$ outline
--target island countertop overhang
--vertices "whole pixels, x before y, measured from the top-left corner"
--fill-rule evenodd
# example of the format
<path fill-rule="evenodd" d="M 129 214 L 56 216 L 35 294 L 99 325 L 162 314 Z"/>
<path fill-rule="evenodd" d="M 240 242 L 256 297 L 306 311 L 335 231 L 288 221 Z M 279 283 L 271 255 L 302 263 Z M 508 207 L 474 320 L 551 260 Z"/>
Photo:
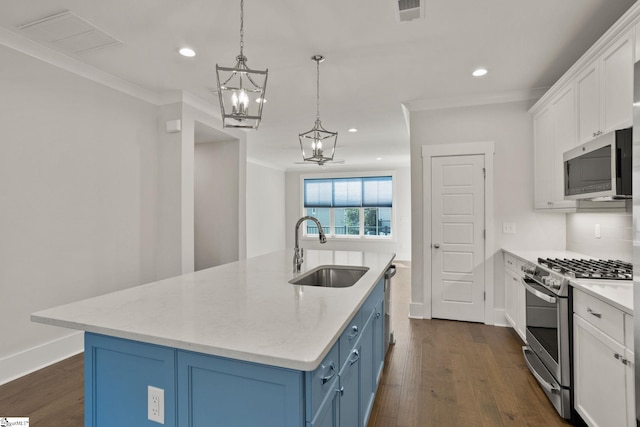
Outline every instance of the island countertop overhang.
<path fill-rule="evenodd" d="M 322 265 L 344 265 L 369 267 L 368 271 L 354 286 L 346 288 L 322 288 L 287 283 L 295 276 L 291 271 L 293 250 L 285 250 L 155 282 L 33 313 L 32 321 L 58 326 L 246 361 L 299 370 L 310 371 L 316 368 L 391 264 L 396 254 L 352 251 L 307 250 L 300 274 Z"/>

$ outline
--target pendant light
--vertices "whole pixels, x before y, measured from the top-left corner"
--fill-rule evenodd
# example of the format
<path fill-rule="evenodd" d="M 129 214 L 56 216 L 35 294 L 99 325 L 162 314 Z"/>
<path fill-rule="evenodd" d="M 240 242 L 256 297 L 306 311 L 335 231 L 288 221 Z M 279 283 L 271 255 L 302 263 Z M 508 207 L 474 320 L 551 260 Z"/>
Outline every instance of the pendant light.
<path fill-rule="evenodd" d="M 240 1 L 241 10 L 240 21 L 240 53 L 236 58 L 236 63 L 234 67 L 221 67 L 216 64 L 217 84 L 223 122 L 223 127 L 257 129 L 260 124 L 265 97 L 268 69 L 263 71 L 249 69 L 246 63 L 247 59 L 243 54 L 244 43 L 243 39 L 244 33 L 244 0 Z"/>
<path fill-rule="evenodd" d="M 303 160 L 306 162 L 312 162 L 322 166 L 324 163 L 333 161 L 338 133 L 336 132 L 327 131 L 321 124 L 319 109 L 319 64 L 324 61 L 323 55 L 315 55 L 310 58 L 316 62 L 317 74 L 316 86 L 317 92 L 316 102 L 317 112 L 315 123 L 312 129 L 299 135 L 300 146 L 302 151 Z"/>

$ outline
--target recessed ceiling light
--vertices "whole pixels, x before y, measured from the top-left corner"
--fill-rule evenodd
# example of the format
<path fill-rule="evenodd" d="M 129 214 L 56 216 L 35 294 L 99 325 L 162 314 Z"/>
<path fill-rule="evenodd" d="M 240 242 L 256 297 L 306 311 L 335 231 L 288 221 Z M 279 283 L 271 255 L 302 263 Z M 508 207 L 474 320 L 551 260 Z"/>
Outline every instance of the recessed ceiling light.
<path fill-rule="evenodd" d="M 480 77 L 485 75 L 488 73 L 487 69 L 481 68 L 477 68 L 479 69 L 474 70 L 472 74 L 475 77 Z"/>
<path fill-rule="evenodd" d="M 355 128 L 351 128 L 347 130 L 349 131 L 348 132 L 354 133 L 358 131 L 359 130 Z"/>
<path fill-rule="evenodd" d="M 192 49 L 187 47 L 182 47 L 184 48 L 179 49 L 179 53 L 183 56 L 188 57 L 192 57 L 196 56 L 196 52 Z"/>
<path fill-rule="evenodd" d="M 378 161 L 383 159 L 381 157 L 377 157 L 376 160 L 378 160 Z"/>

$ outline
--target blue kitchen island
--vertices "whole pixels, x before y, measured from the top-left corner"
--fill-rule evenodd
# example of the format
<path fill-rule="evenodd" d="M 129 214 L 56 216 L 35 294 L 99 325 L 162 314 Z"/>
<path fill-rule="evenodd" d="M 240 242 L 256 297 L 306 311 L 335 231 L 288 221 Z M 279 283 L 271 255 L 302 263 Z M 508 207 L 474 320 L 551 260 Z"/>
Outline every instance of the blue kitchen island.
<path fill-rule="evenodd" d="M 85 331 L 85 426 L 348 426 L 366 426 L 384 363 L 384 276 L 395 254 L 348 251 L 307 251 L 300 274 L 291 273 L 292 251 L 287 250 L 191 273 L 34 313 L 33 321 Z M 369 268 L 352 287 L 332 288 L 290 284 L 289 279 L 326 264 Z"/>

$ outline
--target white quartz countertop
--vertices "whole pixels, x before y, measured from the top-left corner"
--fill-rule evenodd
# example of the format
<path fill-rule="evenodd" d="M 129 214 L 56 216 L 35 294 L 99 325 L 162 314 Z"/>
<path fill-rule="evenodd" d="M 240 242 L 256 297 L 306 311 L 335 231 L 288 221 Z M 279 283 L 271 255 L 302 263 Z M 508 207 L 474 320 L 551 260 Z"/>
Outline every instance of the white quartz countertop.
<path fill-rule="evenodd" d="M 301 274 L 321 265 L 345 265 L 370 267 L 364 276 L 350 288 L 326 288 L 288 284 L 294 276 L 292 269 L 293 250 L 286 250 L 240 261 L 139 286 L 45 310 L 32 314 L 31 319 L 36 322 L 242 360 L 299 370 L 311 371 L 318 366 L 392 262 L 396 254 L 350 251 L 332 251 L 306 250 Z"/>
<path fill-rule="evenodd" d="M 588 279 L 570 279 L 570 285 L 583 291 L 633 316 L 633 280 L 610 280 Z M 519 258 L 523 261 L 526 261 L 537 264 L 538 257 L 547 258 L 564 258 L 593 259 L 594 257 L 579 253 L 569 251 L 547 250 L 523 250 L 508 248 L 503 248 L 503 251 Z"/>

